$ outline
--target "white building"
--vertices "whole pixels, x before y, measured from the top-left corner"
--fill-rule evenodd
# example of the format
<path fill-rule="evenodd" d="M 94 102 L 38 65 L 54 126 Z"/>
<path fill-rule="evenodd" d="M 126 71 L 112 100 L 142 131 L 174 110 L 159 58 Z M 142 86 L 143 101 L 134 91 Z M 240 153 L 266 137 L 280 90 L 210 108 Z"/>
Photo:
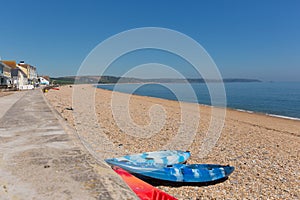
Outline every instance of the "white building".
<path fill-rule="evenodd" d="M 0 61 L 0 87 L 2 87 L 7 88 L 12 86 L 11 75 L 11 67 Z"/>
<path fill-rule="evenodd" d="M 27 76 L 21 69 L 17 67 L 18 68 L 12 69 L 12 71 L 11 72 L 13 84 L 15 88 L 18 88 L 16 89 L 20 90 L 28 89 L 28 80 Z M 31 87 L 30 89 L 32 89 Z"/>
<path fill-rule="evenodd" d="M 32 66 L 28 64 L 24 63 L 24 61 L 21 61 L 18 65 L 17 63 L 17 67 L 21 69 L 27 76 L 29 86 L 30 85 L 34 85 L 36 84 L 38 80 L 37 79 L 37 72 L 36 67 Z"/>
<path fill-rule="evenodd" d="M 49 85 L 50 84 L 48 80 L 43 77 L 39 77 L 38 80 L 41 85 Z"/>

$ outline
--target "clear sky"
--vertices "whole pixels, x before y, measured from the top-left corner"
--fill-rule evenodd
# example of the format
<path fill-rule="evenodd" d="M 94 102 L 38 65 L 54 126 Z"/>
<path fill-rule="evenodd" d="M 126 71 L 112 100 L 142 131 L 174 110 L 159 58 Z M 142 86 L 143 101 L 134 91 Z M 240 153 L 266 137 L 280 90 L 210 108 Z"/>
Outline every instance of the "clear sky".
<path fill-rule="evenodd" d="M 102 41 L 115 34 L 129 29 L 143 27 L 162 27 L 172 29 L 184 33 L 199 42 L 207 51 L 214 60 L 224 78 L 255 78 L 267 81 L 300 81 L 300 1 L 296 0 L 225 0 L 189 1 L 159 0 L 149 1 L 135 0 L 120 1 L 82 0 L 0 0 L 0 17 L 1 21 L 0 32 L 0 55 L 3 60 L 24 60 L 28 63 L 37 66 L 39 74 L 55 76 L 75 75 L 81 63 L 90 51 Z"/>

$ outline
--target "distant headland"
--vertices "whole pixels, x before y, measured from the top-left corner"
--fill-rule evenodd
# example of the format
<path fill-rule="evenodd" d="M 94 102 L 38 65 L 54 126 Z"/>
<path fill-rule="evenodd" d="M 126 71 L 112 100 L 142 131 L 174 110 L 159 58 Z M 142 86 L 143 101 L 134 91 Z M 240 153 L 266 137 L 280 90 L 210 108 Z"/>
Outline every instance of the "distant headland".
<path fill-rule="evenodd" d="M 255 79 L 230 78 L 222 79 L 223 80 L 209 79 L 201 79 L 203 78 L 197 79 L 192 78 L 182 79 L 166 78 L 148 79 L 144 79 L 128 77 L 103 76 L 67 76 L 63 77 L 58 77 L 54 78 L 54 77 L 50 78 L 53 83 L 58 84 L 104 84 L 125 83 L 188 83 L 186 82 L 193 83 L 218 82 L 232 83 L 237 82 L 262 82 L 262 81 Z"/>

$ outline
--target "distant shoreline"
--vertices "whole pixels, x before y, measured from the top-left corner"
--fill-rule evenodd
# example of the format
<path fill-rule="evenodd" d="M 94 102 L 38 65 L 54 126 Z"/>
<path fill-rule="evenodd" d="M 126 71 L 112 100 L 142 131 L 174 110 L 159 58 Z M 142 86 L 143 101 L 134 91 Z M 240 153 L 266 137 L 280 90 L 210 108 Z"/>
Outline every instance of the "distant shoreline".
<path fill-rule="evenodd" d="M 243 108 L 242 104 L 240 107 L 236 106 L 234 107 L 227 104 L 226 108 L 242 112 L 251 113 L 279 118 L 299 121 L 300 119 L 299 117 L 291 115 L 292 116 L 284 115 L 283 113 L 273 112 L 272 111 L 268 112 L 261 111 L 258 109 L 253 109 L 253 110 L 245 108 Z M 174 101 L 178 101 L 178 100 L 170 98 L 167 96 L 155 95 L 147 94 L 147 92 L 143 94 L 142 93 L 138 94 L 140 93 L 133 94 L 139 96 L 151 97 L 152 98 L 164 99 Z M 96 84 L 94 85 L 96 88 L 105 89 L 103 90 L 114 91 L 112 90 L 114 89 L 110 88 L 101 87 L 101 85 L 111 87 L 112 87 L 116 84 Z M 179 102 L 193 103 L 206 106 L 213 106 L 204 102 L 195 102 L 182 100 Z M 124 91 L 118 90 L 117 92 L 128 94 L 126 91 Z M 129 85 L 134 83 L 128 83 Z M 99 85 L 100 85 L 100 87 L 96 87 Z M 128 84 L 126 83 L 121 83 L 124 84 Z M 135 83 L 135 84 L 139 84 L 139 83 Z M 140 83 L 140 84 L 144 84 L 142 83 Z"/>
<path fill-rule="evenodd" d="M 150 79 L 146 79 L 127 77 L 104 76 L 103 76 L 68 76 L 64 77 L 50 78 L 51 80 L 57 84 L 104 84 L 125 83 L 233 83 L 258 82 L 262 82 L 261 80 L 255 79 L 232 78 L 228 78 L 220 80 L 214 79 L 200 79 L 192 78 L 182 79 L 164 78 Z"/>
<path fill-rule="evenodd" d="M 239 112 L 251 114 L 255 114 L 270 117 L 284 119 L 289 120 L 300 121 L 300 118 L 287 116 L 274 114 L 261 112 L 248 110 L 236 108 L 228 107 L 224 107 L 227 109 Z M 141 97 L 145 97 L 159 99 L 171 101 L 178 102 L 188 103 L 193 104 L 197 104 L 201 106 L 203 106 L 214 107 L 214 106 L 197 102 L 193 102 L 181 101 L 174 100 L 160 97 L 156 97 L 143 95 L 135 94 L 130 94 L 132 95 Z M 101 88 L 95 87 L 98 89 L 107 90 L 107 91 L 123 93 L 123 94 L 127 94 L 129 93 L 117 91 L 108 90 L 110 89 Z M 113 84 L 105 84 L 108 85 L 115 85 Z M 222 107 L 219 108 L 225 108 L 223 107 Z M 124 84 L 126 84 L 125 82 Z M 129 82 L 128 84 L 130 84 Z"/>

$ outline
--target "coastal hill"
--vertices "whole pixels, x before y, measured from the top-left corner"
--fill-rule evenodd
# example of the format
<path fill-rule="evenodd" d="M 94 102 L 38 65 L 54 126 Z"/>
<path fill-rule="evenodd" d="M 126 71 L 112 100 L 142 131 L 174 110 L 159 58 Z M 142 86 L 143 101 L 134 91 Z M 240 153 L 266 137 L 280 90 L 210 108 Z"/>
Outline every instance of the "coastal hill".
<path fill-rule="evenodd" d="M 207 79 L 209 80 L 201 79 L 192 79 L 194 78 L 186 79 L 173 79 L 169 78 L 149 79 L 143 79 L 126 77 L 104 76 L 68 76 L 64 77 L 50 78 L 52 83 L 57 84 L 99 84 L 97 83 L 102 84 L 123 83 L 184 83 L 188 82 L 193 83 L 217 82 L 221 82 L 221 80 Z M 223 79 L 223 82 L 227 83 L 240 82 L 261 82 L 260 80 L 254 79 L 229 78 L 231 79 Z"/>

